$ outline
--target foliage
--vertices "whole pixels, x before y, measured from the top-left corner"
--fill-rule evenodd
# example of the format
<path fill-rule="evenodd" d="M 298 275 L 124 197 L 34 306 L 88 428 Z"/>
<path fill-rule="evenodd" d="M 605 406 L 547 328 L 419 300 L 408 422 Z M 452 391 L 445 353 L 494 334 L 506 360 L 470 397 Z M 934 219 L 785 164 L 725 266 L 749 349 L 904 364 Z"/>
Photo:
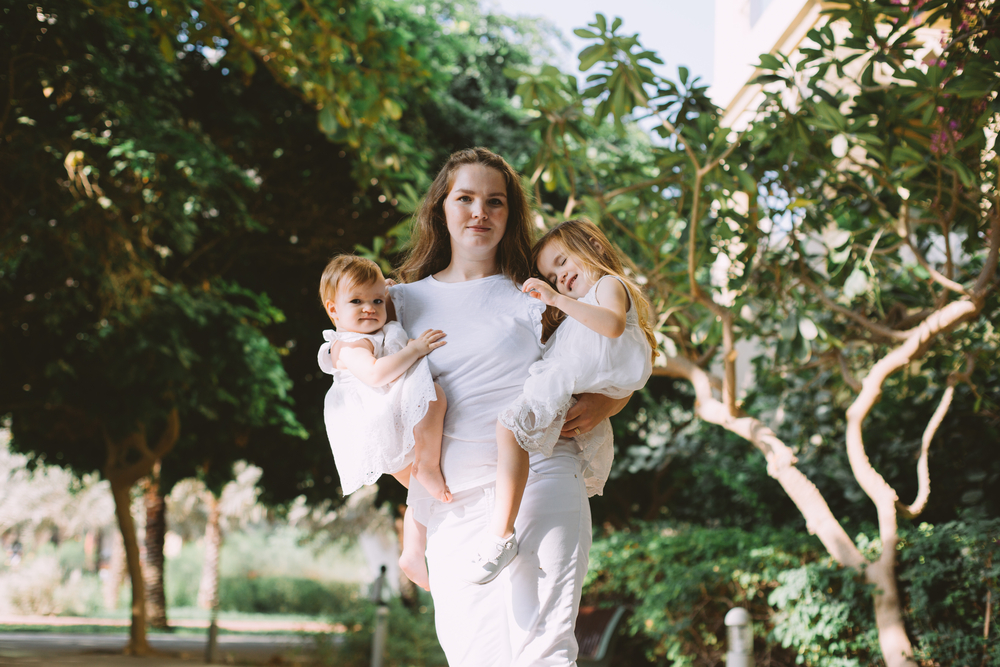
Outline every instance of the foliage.
<path fill-rule="evenodd" d="M 918 636 L 916 654 L 923 664 L 936 664 L 946 657 L 954 664 L 1000 665 L 1000 646 L 996 641 L 1000 628 L 1000 620 L 996 611 L 1000 593 L 1000 519 L 978 518 L 970 513 L 961 520 L 937 525 L 921 524 L 904 539 L 900 562 L 900 579 L 909 596 L 908 621 L 911 632 Z M 992 605 L 992 614 L 987 625 L 987 605 Z"/>
<path fill-rule="evenodd" d="M 626 603 L 632 608 L 625 627 L 630 638 L 623 650 L 641 646 L 654 664 L 709 664 L 720 659 L 725 650 L 724 614 L 735 605 L 747 608 L 755 623 L 755 665 L 787 664 L 793 659 L 800 664 L 830 667 L 860 666 L 879 663 L 877 635 L 869 603 L 870 589 L 853 570 L 837 566 L 814 539 L 796 531 L 777 531 L 770 527 L 708 529 L 690 525 L 655 522 L 639 523 L 595 540 L 584 596 L 600 603 Z M 900 550 L 900 576 L 907 628 L 914 634 L 921 664 L 997 664 L 996 650 L 983 637 L 987 591 L 991 591 L 994 606 L 997 592 L 998 521 L 968 516 L 964 520 L 904 530 Z M 866 531 L 856 539 L 873 557 L 881 547 Z M 992 614 L 990 636 L 996 636 L 998 620 Z"/>
<path fill-rule="evenodd" d="M 422 595 L 424 603 L 415 610 L 404 607 L 398 599 L 389 601 L 387 619 L 388 637 L 384 664 L 388 667 L 434 667 L 447 665 L 443 651 L 437 641 L 434 626 L 433 610 L 426 595 Z M 341 667 L 363 667 L 371 662 L 370 656 L 377 606 L 369 601 L 358 601 L 350 617 L 343 619 L 348 631 L 344 635 L 321 639 L 318 643 L 319 664 Z"/>
<path fill-rule="evenodd" d="M 353 584 L 322 582 L 304 578 L 284 577 L 222 577 L 220 581 L 219 603 L 222 610 L 264 613 L 301 614 L 340 617 L 344 612 L 357 604 L 357 586 Z"/>
<path fill-rule="evenodd" d="M 100 578 L 94 573 L 85 571 L 83 548 L 79 542 L 67 540 L 57 546 L 50 543 L 28 554 L 16 565 L 0 566 L 0 613 L 27 615 L 65 615 L 88 616 L 103 610 L 103 603 Z"/>

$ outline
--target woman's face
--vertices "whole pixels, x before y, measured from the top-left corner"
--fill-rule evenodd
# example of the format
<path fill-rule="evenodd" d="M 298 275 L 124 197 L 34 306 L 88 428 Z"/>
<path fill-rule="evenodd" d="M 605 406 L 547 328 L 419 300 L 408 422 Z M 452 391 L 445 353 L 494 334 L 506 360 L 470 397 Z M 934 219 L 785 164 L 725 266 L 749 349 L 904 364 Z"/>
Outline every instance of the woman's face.
<path fill-rule="evenodd" d="M 458 256 L 471 259 L 494 258 L 499 244 L 505 233 L 508 214 L 507 190 L 504 177 L 499 171 L 479 164 L 468 164 L 460 167 L 454 174 L 452 185 L 443 205 L 445 217 L 451 241 L 453 257 Z"/>

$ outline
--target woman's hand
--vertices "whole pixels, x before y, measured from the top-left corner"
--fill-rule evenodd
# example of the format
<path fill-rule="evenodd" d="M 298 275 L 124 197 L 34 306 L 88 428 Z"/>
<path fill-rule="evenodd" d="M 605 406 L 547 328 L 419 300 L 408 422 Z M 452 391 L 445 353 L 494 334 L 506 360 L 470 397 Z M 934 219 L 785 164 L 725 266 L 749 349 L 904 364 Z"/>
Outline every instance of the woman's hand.
<path fill-rule="evenodd" d="M 590 431 L 603 420 L 617 414 L 625 407 L 630 397 L 619 399 L 614 399 L 604 395 L 587 393 L 576 396 L 577 402 L 567 411 L 566 420 L 560 435 L 570 438 Z"/>
<path fill-rule="evenodd" d="M 540 300 L 548 306 L 555 306 L 555 302 L 560 295 L 552 288 L 550 284 L 542 280 L 535 278 L 530 278 L 523 283 L 522 292 L 526 293 L 535 298 Z"/>

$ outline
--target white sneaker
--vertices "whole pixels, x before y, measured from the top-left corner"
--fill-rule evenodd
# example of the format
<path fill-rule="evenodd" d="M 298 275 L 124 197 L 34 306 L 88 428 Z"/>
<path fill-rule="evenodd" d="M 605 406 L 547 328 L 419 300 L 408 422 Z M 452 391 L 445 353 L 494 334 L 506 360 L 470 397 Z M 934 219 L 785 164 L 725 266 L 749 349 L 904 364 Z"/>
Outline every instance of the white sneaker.
<path fill-rule="evenodd" d="M 516 535 L 513 531 L 511 536 L 505 539 L 499 538 L 491 534 L 484 536 L 477 551 L 467 565 L 463 578 L 470 583 L 483 584 L 490 582 L 506 567 L 517 554 L 518 548 Z"/>

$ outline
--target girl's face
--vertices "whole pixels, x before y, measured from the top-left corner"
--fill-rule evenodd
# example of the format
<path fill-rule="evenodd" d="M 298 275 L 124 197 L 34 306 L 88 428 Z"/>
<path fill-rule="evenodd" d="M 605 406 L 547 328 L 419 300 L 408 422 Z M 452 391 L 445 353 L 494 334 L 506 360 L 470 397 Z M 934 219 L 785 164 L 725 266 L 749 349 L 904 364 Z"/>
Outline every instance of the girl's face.
<path fill-rule="evenodd" d="M 479 164 L 462 165 L 455 171 L 451 188 L 443 204 L 444 213 L 451 241 L 453 257 L 458 256 L 470 259 L 494 259 L 498 246 L 505 233 L 508 214 L 507 190 L 504 177 L 499 171 Z"/>
<path fill-rule="evenodd" d="M 559 241 L 550 241 L 539 252 L 537 262 L 537 268 L 541 275 L 554 286 L 558 292 L 575 299 L 579 299 L 588 293 L 595 283 L 590 271 L 585 268 L 574 255 L 571 255 Z"/>
<path fill-rule="evenodd" d="M 352 284 L 349 279 L 341 278 L 338 283 L 335 299 L 325 303 L 327 311 L 335 323 L 337 330 L 369 334 L 374 333 L 383 327 L 386 321 L 386 290 L 383 278 L 372 283 Z"/>

